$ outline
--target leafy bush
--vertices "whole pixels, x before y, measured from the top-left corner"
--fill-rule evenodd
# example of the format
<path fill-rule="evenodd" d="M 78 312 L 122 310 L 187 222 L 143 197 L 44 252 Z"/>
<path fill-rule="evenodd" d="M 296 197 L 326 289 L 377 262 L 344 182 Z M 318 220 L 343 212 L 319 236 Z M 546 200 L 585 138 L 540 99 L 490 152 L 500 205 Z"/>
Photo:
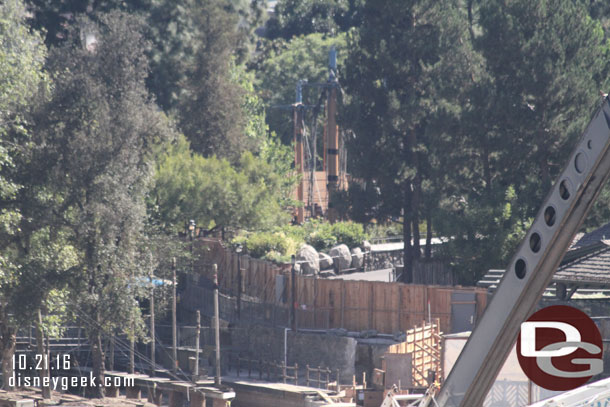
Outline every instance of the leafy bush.
<path fill-rule="evenodd" d="M 298 244 L 296 241 L 282 232 L 255 232 L 247 235 L 240 235 L 233 239 L 231 243 L 234 247 L 240 244 L 244 247 L 246 253 L 255 258 L 267 258 L 276 261 L 284 261 L 284 259 L 290 259 L 290 256 L 296 252 Z"/>
<path fill-rule="evenodd" d="M 280 234 L 267 232 L 261 232 L 257 233 L 254 233 L 248 236 L 245 247 L 248 254 L 256 258 L 261 258 L 271 251 L 282 253 L 286 252 L 288 248 L 285 239 Z"/>
<path fill-rule="evenodd" d="M 362 225 L 354 222 L 340 222 L 333 224 L 325 221 L 311 220 L 302 225 L 286 225 L 273 229 L 273 231 L 255 232 L 239 235 L 232 240 L 231 244 L 235 247 L 240 243 L 244 248 L 246 253 L 255 258 L 263 258 L 278 262 L 289 262 L 291 255 L 295 254 L 302 243 L 309 244 L 319 251 L 324 251 L 337 244 L 343 243 L 351 248 L 360 246 L 366 235 Z"/>
<path fill-rule="evenodd" d="M 319 229 L 309 234 L 307 238 L 307 243 L 314 247 L 316 250 L 321 251 L 336 245 L 337 241 L 337 237 L 333 234 L 331 224 L 323 224 Z"/>
<path fill-rule="evenodd" d="M 359 247 L 366 238 L 363 226 L 359 223 L 349 222 L 338 222 L 332 225 L 331 232 L 336 238 L 337 243 L 342 244 L 346 244 L 349 248 Z"/>
<path fill-rule="evenodd" d="M 396 236 L 402 236 L 403 232 L 402 223 L 396 222 L 388 222 L 390 223 L 378 224 L 374 224 L 367 227 L 367 233 L 370 238 L 382 238 Z M 423 234 L 425 237 L 425 230 Z M 422 229 L 420 226 L 420 232 Z"/>
<path fill-rule="evenodd" d="M 271 261 L 278 263 L 289 263 L 291 260 L 291 256 L 287 255 L 274 251 L 269 251 L 271 252 L 266 253 L 263 259 Z"/>

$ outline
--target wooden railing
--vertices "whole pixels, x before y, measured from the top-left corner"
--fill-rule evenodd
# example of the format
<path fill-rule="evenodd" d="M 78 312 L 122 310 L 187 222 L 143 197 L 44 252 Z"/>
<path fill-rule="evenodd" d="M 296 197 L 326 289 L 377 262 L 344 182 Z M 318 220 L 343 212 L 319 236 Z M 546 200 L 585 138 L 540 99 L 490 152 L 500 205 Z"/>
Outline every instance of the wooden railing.
<path fill-rule="evenodd" d="M 247 378 L 253 378 L 253 368 L 255 369 L 254 376 L 258 376 L 259 381 L 265 379 L 265 375 L 267 381 L 281 381 L 286 384 L 290 380 L 293 384 L 298 385 L 298 364 L 292 365 L 286 365 L 282 362 L 278 363 L 274 362 L 264 361 L 261 359 L 257 359 L 241 357 L 235 358 L 236 364 L 236 373 L 239 378 L 243 369 L 247 370 Z M 255 374 L 257 370 L 259 374 Z"/>
<path fill-rule="evenodd" d="M 330 381 L 331 370 L 328 368 L 323 368 L 318 366 L 317 368 L 312 368 L 306 365 L 306 386 L 311 387 L 312 382 L 318 384 L 314 387 L 323 388 L 322 386 L 324 383 L 324 388 L 328 389 Z M 338 378 L 338 371 L 337 376 Z"/>

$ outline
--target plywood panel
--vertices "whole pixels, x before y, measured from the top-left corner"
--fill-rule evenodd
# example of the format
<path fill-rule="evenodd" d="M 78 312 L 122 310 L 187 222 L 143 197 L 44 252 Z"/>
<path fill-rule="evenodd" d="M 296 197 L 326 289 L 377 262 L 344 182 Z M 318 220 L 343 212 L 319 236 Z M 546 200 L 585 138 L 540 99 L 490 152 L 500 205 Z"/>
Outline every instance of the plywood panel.
<path fill-rule="evenodd" d="M 409 329 L 414 326 L 420 325 L 425 317 L 425 310 L 424 306 L 425 300 L 425 286 L 413 285 L 401 285 L 402 298 L 401 299 L 401 324 L 404 328 L 402 329 Z"/>
<path fill-rule="evenodd" d="M 429 287 L 428 290 L 429 294 L 431 315 L 433 319 L 438 318 L 440 321 L 440 328 L 442 332 L 450 332 L 451 322 L 451 294 L 453 290 L 439 287 Z"/>
<path fill-rule="evenodd" d="M 327 324 L 329 328 L 341 328 L 341 321 L 342 289 L 343 285 L 342 280 L 333 280 L 317 279 L 317 288 L 316 309 L 318 312 L 319 318 L 321 318 L 323 323 Z"/>
<path fill-rule="evenodd" d="M 316 326 L 314 322 L 314 300 L 315 296 L 314 291 L 314 279 L 312 278 L 301 276 L 296 277 L 297 285 L 296 283 L 297 299 L 297 323 L 298 327 L 307 328 L 315 328 Z"/>
<path fill-rule="evenodd" d="M 369 316 L 370 283 L 363 281 L 345 281 L 344 284 L 345 289 L 344 308 L 344 327 L 345 329 L 357 331 L 367 329 Z"/>
<path fill-rule="evenodd" d="M 399 331 L 397 318 L 398 310 L 399 287 L 397 284 L 385 283 L 378 283 L 373 285 L 373 328 L 380 332 L 395 332 Z"/>

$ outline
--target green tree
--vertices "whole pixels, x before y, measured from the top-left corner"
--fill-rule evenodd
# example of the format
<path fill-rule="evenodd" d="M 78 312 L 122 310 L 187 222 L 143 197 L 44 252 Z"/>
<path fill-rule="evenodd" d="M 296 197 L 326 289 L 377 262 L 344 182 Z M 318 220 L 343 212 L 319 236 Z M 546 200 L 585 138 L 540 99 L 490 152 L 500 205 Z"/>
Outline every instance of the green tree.
<path fill-rule="evenodd" d="M 3 387 L 8 388 L 7 378 L 13 374 L 11 362 L 15 349 L 17 327 L 29 319 L 31 309 L 37 306 L 38 298 L 29 294 L 21 297 L 25 289 L 32 286 L 31 281 L 40 277 L 39 269 L 30 275 L 25 271 L 33 259 L 26 250 L 33 246 L 38 249 L 36 244 L 31 245 L 32 233 L 20 227 L 28 221 L 19 202 L 19 197 L 24 187 L 21 182 L 20 175 L 22 168 L 19 164 L 21 154 L 31 146 L 31 139 L 26 127 L 32 105 L 36 97 L 44 98 L 44 90 L 48 83 L 43 67 L 46 51 L 39 34 L 31 31 L 26 23 L 26 9 L 20 0 L 8 0 L 0 4 L 0 352 L 2 359 Z M 24 298 L 28 300 L 25 308 L 23 302 Z"/>
<path fill-rule="evenodd" d="M 288 40 L 294 37 L 316 33 L 328 34 L 333 36 L 346 31 L 352 27 L 360 25 L 360 17 L 364 1 L 360 0 L 279 0 L 275 7 L 274 17 L 267 22 L 267 37 L 272 38 L 282 37 Z"/>
<path fill-rule="evenodd" d="M 606 53 L 607 48 L 600 25 L 591 19 L 582 3 L 552 0 L 530 3 L 523 1 L 503 2 L 499 1 L 469 2 L 470 32 L 471 41 L 485 59 L 473 78 L 473 86 L 464 94 L 459 123 L 451 143 L 450 154 L 444 155 L 444 161 L 450 175 L 441 202 L 437 225 L 442 234 L 451 238 L 447 248 L 464 283 L 473 285 L 490 267 L 502 267 L 509 259 L 555 177 L 563 166 L 573 144 L 582 131 L 594 106 L 607 71 Z M 608 206 L 601 201 L 599 208 Z"/>
<path fill-rule="evenodd" d="M 357 194 L 373 194 L 379 197 L 373 209 L 377 217 L 384 219 L 388 217 L 403 217 L 405 280 L 411 282 L 412 261 L 420 255 L 419 236 L 420 219 L 427 203 L 432 210 L 439 204 L 434 185 L 438 185 L 441 149 L 436 144 L 447 145 L 449 127 L 435 124 L 441 119 L 449 119 L 459 114 L 459 94 L 469 75 L 469 57 L 465 10 L 459 7 L 459 2 L 447 1 L 441 3 L 426 0 L 402 2 L 389 1 L 368 1 L 364 7 L 362 25 L 349 40 L 350 53 L 345 63 L 345 78 L 342 83 L 346 93 L 342 122 L 354 129 L 355 137 L 347 142 L 353 162 L 351 169 L 354 175 L 364 181 L 365 190 Z"/>
<path fill-rule="evenodd" d="M 278 48 L 277 52 L 272 52 L 261 64 L 260 69 L 256 70 L 257 82 L 257 88 L 263 101 L 271 107 L 267 114 L 267 121 L 271 130 L 277 133 L 286 145 L 292 141 L 293 133 L 292 115 L 285 110 L 273 108 L 277 105 L 288 105 L 295 102 L 295 91 L 298 80 L 306 80 L 313 84 L 326 82 L 328 78 L 328 52 L 333 45 L 338 51 L 338 65 L 341 72 L 347 49 L 345 35 L 340 35 L 335 38 L 326 38 L 321 34 L 312 34 L 307 36 L 295 38 L 283 48 Z M 303 98 L 305 103 L 313 104 L 318 102 L 321 90 L 317 87 L 304 87 L 303 92 Z"/>
<path fill-rule="evenodd" d="M 265 229 L 286 222 L 288 215 L 283 205 L 286 201 L 283 179 L 274 172 L 274 166 L 248 152 L 244 153 L 237 164 L 233 166 L 226 160 L 214 157 L 206 158 L 190 150 L 188 142 L 182 136 L 177 142 L 169 147 L 158 158 L 155 179 L 155 187 L 151 195 L 152 203 L 155 207 L 162 225 L 167 229 L 181 230 L 186 219 L 193 219 L 205 229 L 215 228 L 222 230 L 227 228 L 252 230 Z"/>
<path fill-rule="evenodd" d="M 30 20 L 31 25 L 38 30 L 46 32 L 45 42 L 49 45 L 59 45 L 68 37 L 70 27 L 76 23 L 76 16 L 86 14 L 90 17 L 95 18 L 96 13 L 101 13 L 108 12 L 112 10 L 122 10 L 128 12 L 141 12 L 147 10 L 151 7 L 153 0 L 132 0 L 128 1 L 118 0 L 85 1 L 77 0 L 24 0 L 32 14 Z"/>
<path fill-rule="evenodd" d="M 189 140 L 193 149 L 206 156 L 214 154 L 236 160 L 242 152 L 253 146 L 243 136 L 246 120 L 241 110 L 243 89 L 232 77 L 233 55 L 239 45 L 240 36 L 238 31 L 239 15 L 227 9 L 229 4 L 222 0 L 184 0 L 177 3 L 173 1 L 164 1 L 157 3 L 151 12 L 150 22 L 153 45 L 151 56 L 151 73 L 149 85 L 161 106 L 175 116 L 178 125 Z"/>
<path fill-rule="evenodd" d="M 99 16 L 100 25 L 83 18 L 71 33 L 70 38 L 50 54 L 49 70 L 53 73 L 54 89 L 52 99 L 39 110 L 37 117 L 37 153 L 46 160 L 48 181 L 62 198 L 62 205 L 55 211 L 71 234 L 74 247 L 78 250 L 81 274 L 70 282 L 76 303 L 71 307 L 82 322 L 86 324 L 92 347 L 93 372 L 101 384 L 104 371 L 102 337 L 121 329 L 130 336 L 136 335 L 142 323 L 135 299 L 140 288 L 139 276 L 149 274 L 141 264 L 143 260 L 142 235 L 146 214 L 145 198 L 153 170 L 152 160 L 154 147 L 165 142 L 171 135 L 166 120 L 149 98 L 145 83 L 148 67 L 145 52 L 147 44 L 140 32 L 142 20 L 118 11 Z M 81 39 L 88 34 L 96 37 L 94 45 L 85 46 Z M 103 387 L 97 387 L 98 395 L 103 396 Z"/>

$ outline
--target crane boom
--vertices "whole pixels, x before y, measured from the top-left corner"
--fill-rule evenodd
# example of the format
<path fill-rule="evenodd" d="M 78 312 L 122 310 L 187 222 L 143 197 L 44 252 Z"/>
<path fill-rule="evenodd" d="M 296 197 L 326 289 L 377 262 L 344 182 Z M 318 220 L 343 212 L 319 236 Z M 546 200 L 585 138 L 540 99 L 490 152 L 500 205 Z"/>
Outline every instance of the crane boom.
<path fill-rule="evenodd" d="M 437 405 L 445 407 L 472 407 L 481 406 L 516 340 L 521 324 L 532 313 L 570 244 L 610 173 L 610 101 L 606 96 L 570 156 L 569 161 L 549 193 L 526 235 L 509 264 L 493 297 L 446 380 L 435 400 Z M 429 400 L 421 403 L 428 406 Z"/>

